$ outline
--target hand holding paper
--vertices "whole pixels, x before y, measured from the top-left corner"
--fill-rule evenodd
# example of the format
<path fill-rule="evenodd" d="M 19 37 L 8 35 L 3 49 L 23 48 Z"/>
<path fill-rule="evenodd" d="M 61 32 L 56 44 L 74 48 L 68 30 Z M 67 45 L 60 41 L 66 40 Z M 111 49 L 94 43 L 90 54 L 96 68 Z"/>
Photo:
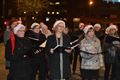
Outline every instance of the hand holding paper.
<path fill-rule="evenodd" d="M 70 49 L 65 49 L 65 52 L 70 53 L 71 53 L 72 50 Z"/>

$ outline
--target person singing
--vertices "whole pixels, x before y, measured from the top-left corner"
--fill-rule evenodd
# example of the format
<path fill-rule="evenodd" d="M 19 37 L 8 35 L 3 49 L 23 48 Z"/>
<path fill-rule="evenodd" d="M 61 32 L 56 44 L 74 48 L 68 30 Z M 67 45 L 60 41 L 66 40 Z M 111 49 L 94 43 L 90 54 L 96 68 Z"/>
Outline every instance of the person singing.
<path fill-rule="evenodd" d="M 85 30 L 83 30 L 85 34 L 85 38 L 80 42 L 80 54 L 82 58 L 81 65 L 81 72 L 82 80 L 98 80 L 99 78 L 99 72 L 101 61 L 101 59 L 100 61 L 101 57 L 99 53 L 101 53 L 101 46 L 100 41 L 95 35 L 94 30 L 92 25 L 88 25 L 83 29 Z"/>
<path fill-rule="evenodd" d="M 50 75 L 51 80 L 62 80 L 60 79 L 65 80 L 69 80 L 71 76 L 70 63 L 70 56 L 69 58 L 71 51 L 71 49 L 69 49 L 70 45 L 70 40 L 69 36 L 63 33 L 63 32 L 65 28 L 65 22 L 61 20 L 59 20 L 55 22 L 53 26 L 54 33 L 48 37 L 46 45 L 46 52 L 48 55 L 48 61 L 49 65 Z"/>

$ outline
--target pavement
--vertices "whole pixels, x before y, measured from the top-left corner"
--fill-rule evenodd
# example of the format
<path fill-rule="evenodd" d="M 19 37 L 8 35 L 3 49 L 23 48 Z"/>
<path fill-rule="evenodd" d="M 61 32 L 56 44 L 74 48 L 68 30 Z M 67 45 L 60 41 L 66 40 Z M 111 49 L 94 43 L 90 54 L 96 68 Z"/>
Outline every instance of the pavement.
<path fill-rule="evenodd" d="M 5 65 L 4 54 L 4 48 L 5 50 L 4 45 L 3 43 L 0 43 L 0 80 L 7 80 L 6 77 L 8 73 L 8 70 L 5 69 Z"/>
<path fill-rule="evenodd" d="M 8 80 L 6 78 L 8 73 L 8 70 L 5 69 L 5 58 L 4 58 L 4 51 L 5 51 L 5 48 L 3 43 L 0 43 L 0 80 Z M 81 80 L 81 78 L 80 78 L 80 65 L 79 65 L 79 62 L 77 62 L 77 69 L 75 74 L 72 74 L 72 80 Z M 100 79 L 99 80 L 103 80 L 104 67 L 103 68 L 101 68 L 101 70 L 100 70 Z M 79 61 L 79 60 L 78 60 Z"/>

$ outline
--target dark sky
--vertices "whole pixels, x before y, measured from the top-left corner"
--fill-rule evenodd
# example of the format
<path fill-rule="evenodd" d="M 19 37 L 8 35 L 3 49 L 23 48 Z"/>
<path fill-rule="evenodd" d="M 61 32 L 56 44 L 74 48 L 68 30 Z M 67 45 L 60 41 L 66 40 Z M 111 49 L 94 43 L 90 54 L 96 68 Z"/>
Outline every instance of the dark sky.
<path fill-rule="evenodd" d="M 2 0 L 0 0 L 0 17 L 2 14 Z"/>

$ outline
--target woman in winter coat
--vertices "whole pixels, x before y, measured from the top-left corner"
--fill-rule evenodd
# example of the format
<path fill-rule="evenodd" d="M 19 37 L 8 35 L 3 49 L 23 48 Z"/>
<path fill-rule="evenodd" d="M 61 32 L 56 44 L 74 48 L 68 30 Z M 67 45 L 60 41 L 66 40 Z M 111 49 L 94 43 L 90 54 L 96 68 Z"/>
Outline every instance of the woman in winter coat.
<path fill-rule="evenodd" d="M 9 60 L 10 62 L 10 69 L 7 80 L 31 80 L 31 69 L 32 71 L 30 64 L 31 64 L 31 60 L 28 58 L 26 54 L 30 54 L 26 52 L 30 51 L 28 50 L 31 50 L 32 46 L 30 41 L 29 39 L 24 37 L 25 31 L 25 26 L 21 24 L 20 24 L 16 26 L 13 31 L 14 31 L 15 37 L 14 41 L 13 39 L 14 42 L 11 41 L 11 39 L 7 41 L 6 46 L 5 52 L 5 56 L 6 60 Z"/>
<path fill-rule="evenodd" d="M 104 52 L 105 50 L 104 57 L 105 67 L 104 80 L 110 80 L 109 78 L 110 74 L 109 76 L 110 72 L 111 69 L 112 77 L 111 75 L 111 80 L 119 80 L 120 79 L 115 79 L 117 69 L 116 71 L 116 69 L 117 65 L 116 67 L 117 58 L 117 54 L 120 52 L 117 53 L 117 47 L 114 45 L 118 44 L 117 45 L 119 44 L 120 46 L 120 39 L 118 35 L 117 36 L 117 32 L 118 30 L 116 25 L 111 25 L 105 30 L 107 30 L 106 37 L 105 35 L 104 42 Z"/>
<path fill-rule="evenodd" d="M 44 47 L 40 47 L 40 45 L 44 43 L 46 40 L 46 39 L 45 35 L 40 32 L 41 27 L 40 26 L 38 23 L 33 23 L 31 26 L 31 30 L 27 31 L 26 35 L 31 41 L 31 43 L 34 47 L 34 51 L 36 52 L 33 53 L 33 57 L 31 54 L 32 66 L 31 64 L 32 68 L 32 80 L 36 80 L 36 75 L 38 72 L 39 71 L 38 77 L 39 75 L 38 80 L 46 80 L 46 75 L 47 71 L 45 70 L 47 70 L 46 59 L 45 58 Z"/>
<path fill-rule="evenodd" d="M 101 62 L 100 58 L 101 60 L 100 56 L 101 50 L 100 40 L 95 36 L 94 30 L 92 25 L 88 25 L 83 29 L 85 30 L 83 30 L 85 34 L 85 38 L 80 42 L 80 54 L 82 58 L 81 65 L 81 72 L 82 80 L 98 80 L 99 78 L 99 71 Z"/>
<path fill-rule="evenodd" d="M 64 34 L 63 32 L 65 28 L 65 22 L 61 20 L 59 20 L 55 22 L 53 26 L 54 33 L 48 37 L 46 45 L 46 52 L 48 55 L 48 63 L 49 67 L 50 75 L 51 80 L 62 80 L 60 79 L 65 80 L 69 80 L 70 76 L 71 76 L 70 63 L 69 57 L 70 55 L 71 49 L 69 49 L 70 45 L 70 40 L 69 36 Z"/>

